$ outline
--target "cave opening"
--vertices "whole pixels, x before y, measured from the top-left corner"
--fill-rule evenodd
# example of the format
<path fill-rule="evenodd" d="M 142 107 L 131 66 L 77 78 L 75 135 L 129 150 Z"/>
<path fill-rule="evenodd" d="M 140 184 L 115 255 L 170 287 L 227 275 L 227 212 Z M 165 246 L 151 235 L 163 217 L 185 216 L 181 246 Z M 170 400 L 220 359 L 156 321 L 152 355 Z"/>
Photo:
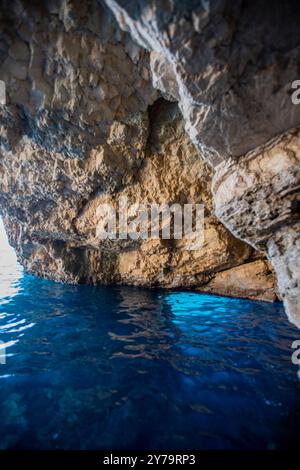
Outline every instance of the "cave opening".
<path fill-rule="evenodd" d="M 1 278 L 0 287 L 0 303 L 7 298 L 15 294 L 17 290 L 17 284 L 18 280 L 22 277 L 23 270 L 21 266 L 18 262 L 15 250 L 13 248 L 9 243 L 2 218 L 0 216 L 0 280 Z"/>
<path fill-rule="evenodd" d="M 8 266 L 14 266 L 17 260 L 15 251 L 9 243 L 2 218 L 0 216 L 0 257 L 1 267 L 3 267 L 4 265 Z"/>

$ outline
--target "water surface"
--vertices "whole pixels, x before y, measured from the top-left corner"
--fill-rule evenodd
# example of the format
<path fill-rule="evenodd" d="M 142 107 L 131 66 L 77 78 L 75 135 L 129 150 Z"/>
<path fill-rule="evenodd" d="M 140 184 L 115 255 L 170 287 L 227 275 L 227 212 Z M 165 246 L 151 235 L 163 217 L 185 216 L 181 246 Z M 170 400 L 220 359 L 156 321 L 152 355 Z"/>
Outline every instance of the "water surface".
<path fill-rule="evenodd" d="M 291 342 L 299 338 L 299 331 L 288 323 L 281 305 L 247 301 L 194 293 L 117 287 L 66 286 L 25 275 L 14 261 L 4 256 L 3 252 L 0 261 L 0 340 L 6 351 L 6 364 L 0 364 L 0 448 L 24 449 L 268 449 L 296 447 L 300 419 L 300 393 L 296 367 L 291 364 Z"/>

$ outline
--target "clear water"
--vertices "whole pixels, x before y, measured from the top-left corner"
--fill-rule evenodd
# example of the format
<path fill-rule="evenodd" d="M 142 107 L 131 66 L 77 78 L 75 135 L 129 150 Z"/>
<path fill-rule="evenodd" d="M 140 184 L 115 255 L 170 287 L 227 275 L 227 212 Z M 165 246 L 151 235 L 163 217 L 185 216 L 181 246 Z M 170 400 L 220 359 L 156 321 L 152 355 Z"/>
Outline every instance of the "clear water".
<path fill-rule="evenodd" d="M 0 263 L 0 337 L 3 355 L 6 348 L 6 364 L 0 364 L 0 448 L 21 449 L 170 449 L 267 449 L 296 447 L 300 420 L 300 392 L 296 366 L 291 363 L 291 343 L 300 336 L 298 330 L 288 323 L 280 304 L 268 304 L 186 292 L 171 292 L 118 287 L 67 286 L 38 279 L 23 274 L 12 253 L 2 249 Z"/>

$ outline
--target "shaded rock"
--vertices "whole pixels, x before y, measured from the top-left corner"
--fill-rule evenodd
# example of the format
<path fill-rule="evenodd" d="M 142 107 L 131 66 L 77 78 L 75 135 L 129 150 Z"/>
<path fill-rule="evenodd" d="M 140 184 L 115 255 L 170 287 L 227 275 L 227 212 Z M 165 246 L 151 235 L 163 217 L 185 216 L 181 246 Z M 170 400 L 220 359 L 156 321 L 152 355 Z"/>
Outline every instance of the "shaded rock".
<path fill-rule="evenodd" d="M 290 36 L 277 44 L 286 66 L 283 71 L 272 52 L 268 68 L 264 58 L 264 45 L 256 50 L 250 68 L 245 61 L 239 76 L 241 89 L 235 90 L 234 82 L 241 53 L 239 39 L 244 34 L 237 24 L 239 17 L 251 40 L 244 55 L 249 62 L 253 44 L 252 32 L 244 24 L 252 10 L 226 6 L 233 16 L 221 21 L 226 2 L 212 8 L 213 15 L 220 23 L 211 22 L 205 6 L 183 19 L 175 15 L 174 25 L 170 24 L 171 51 L 167 53 L 158 33 L 159 49 L 149 52 L 136 45 L 128 34 L 120 31 L 111 14 L 101 3 L 92 0 L 83 3 L 61 0 L 41 4 L 15 1 L 5 2 L 1 15 L 1 34 L 0 79 L 5 81 L 7 92 L 7 106 L 1 106 L 0 159 L 0 206 L 10 241 L 17 251 L 19 259 L 28 272 L 59 281 L 86 283 L 121 283 L 149 286 L 180 287 L 198 287 L 214 281 L 217 273 L 235 268 L 265 255 L 255 253 L 254 248 L 236 238 L 215 218 L 211 190 L 212 169 L 208 165 L 252 147 L 298 119 L 296 110 L 292 116 L 285 114 L 286 92 L 286 77 L 294 68 L 293 56 L 287 56 L 284 49 L 290 45 L 295 19 L 291 24 Z M 126 197 L 129 203 L 205 204 L 205 241 L 202 247 L 194 251 L 187 250 L 191 240 L 101 240 L 96 230 L 101 219 L 97 210 L 104 202 L 116 207 L 120 196 Z M 262 102 L 263 112 L 254 105 L 245 113 L 245 104 L 251 97 L 248 92 L 262 69 L 272 83 L 263 90 L 266 95 Z M 282 101 L 284 113 L 274 117 L 274 122 L 262 121 L 265 103 L 275 86 L 274 102 Z M 262 279 L 265 275 L 266 291 L 270 293 L 270 274 L 254 263 L 253 268 Z M 227 280 L 220 275 L 211 291 L 225 292 Z M 237 295 L 248 296 L 249 288 L 241 283 Z M 170 13 L 160 18 L 168 23 L 174 12 L 171 7 Z M 232 54 L 234 58 L 231 71 L 226 61 Z M 228 40 L 225 56 L 221 57 L 223 42 Z M 240 237 L 247 238 L 241 234 L 228 222 L 230 229 Z M 208 26 L 205 35 L 199 34 L 203 24 Z M 150 7 L 147 18 L 153 26 Z M 253 92 L 262 93 L 258 83 Z M 176 102 L 179 97 L 183 118 Z M 220 104 L 217 99 L 220 94 L 225 98 Z M 218 208 L 218 217 L 226 219 Z M 259 23 L 261 27 L 265 25 L 263 18 Z M 277 72 L 269 74 L 269 67 Z M 182 42 L 186 33 L 189 39 Z"/>
<path fill-rule="evenodd" d="M 46 152 L 26 137 L 20 140 L 15 153 L 3 153 L 1 164 L 3 175 L 0 198 L 11 242 L 16 247 L 21 261 L 27 271 L 47 278 L 69 282 L 92 283 L 116 283 L 148 286 L 179 287 L 196 287 L 206 283 L 217 272 L 244 263 L 253 257 L 254 250 L 248 245 L 234 238 L 213 215 L 211 188 L 211 171 L 191 142 L 184 129 L 184 122 L 176 104 L 160 99 L 152 105 L 142 120 L 147 139 L 140 138 L 139 144 L 144 143 L 142 163 L 133 169 L 125 160 L 131 157 L 126 126 L 114 123 L 107 139 L 109 145 L 118 146 L 123 159 L 116 162 L 110 155 L 106 158 L 105 147 L 100 146 L 91 152 L 84 161 Z M 127 204 L 200 203 L 205 204 L 204 244 L 198 250 L 189 251 L 190 239 L 170 240 L 157 239 L 141 240 L 103 240 L 98 237 L 97 228 L 101 217 L 97 209 L 103 204 L 109 204 L 117 210 L 120 197 L 127 197 Z M 94 175 L 103 181 L 101 188 L 94 188 Z M 212 291 L 217 293 L 221 290 L 216 286 Z"/>
<path fill-rule="evenodd" d="M 300 327 L 299 294 L 300 273 L 299 261 L 299 139 L 296 134 L 286 138 L 286 133 L 300 126 L 300 106 L 293 104 L 291 97 L 293 91 L 292 82 L 299 78 L 299 31 L 300 9 L 299 2 L 291 1 L 259 2 L 231 1 L 201 2 L 172 0 L 131 3 L 124 0 L 106 0 L 122 28 L 130 33 L 136 42 L 152 53 L 158 54 L 160 65 L 165 61 L 165 74 L 162 65 L 152 68 L 154 85 L 166 93 L 176 91 L 189 135 L 203 156 L 216 170 L 213 191 L 217 216 L 234 235 L 267 253 L 277 273 L 280 293 L 283 298 L 290 320 Z M 263 149 L 270 144 L 275 150 L 269 154 Z M 177 84 L 174 88 L 174 77 Z"/>
<path fill-rule="evenodd" d="M 248 299 L 253 299 L 272 302 L 276 300 L 276 286 L 270 263 L 262 260 L 257 260 L 217 273 L 209 283 L 198 289 L 205 292 L 216 293 L 226 296 L 244 297 Z"/>
<path fill-rule="evenodd" d="M 298 129 L 272 141 L 259 151 L 250 153 L 238 162 L 230 161 L 218 166 L 213 181 L 213 189 L 216 214 L 236 236 L 246 241 L 256 248 L 266 251 L 277 273 L 278 287 L 290 319 L 296 325 L 300 326 L 300 271 L 299 267 L 300 251 L 299 239 L 300 229 L 299 195 L 300 181 L 300 133 Z"/>
<path fill-rule="evenodd" d="M 106 0 L 122 28 L 130 32 L 134 40 L 146 49 L 160 55 L 172 67 L 177 83 L 180 105 L 189 135 L 207 160 L 214 166 L 229 157 L 238 157 L 284 131 L 300 124 L 300 108 L 291 104 L 291 82 L 298 77 L 298 69 L 300 48 L 299 35 L 300 7 L 297 1 L 252 2 L 224 0 L 199 2 L 192 0 L 148 1 L 130 2 L 123 0 Z M 154 69 L 154 83 L 161 83 L 160 74 Z M 170 81 L 170 94 L 174 90 L 173 77 Z"/>

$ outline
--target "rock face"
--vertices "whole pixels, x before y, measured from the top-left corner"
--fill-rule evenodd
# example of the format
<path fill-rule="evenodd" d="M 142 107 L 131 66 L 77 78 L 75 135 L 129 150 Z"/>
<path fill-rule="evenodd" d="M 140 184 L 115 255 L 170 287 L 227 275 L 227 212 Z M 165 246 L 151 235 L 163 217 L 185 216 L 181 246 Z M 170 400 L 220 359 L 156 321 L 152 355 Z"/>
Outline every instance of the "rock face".
<path fill-rule="evenodd" d="M 299 29 L 300 11 L 299 2 L 290 1 L 284 2 L 236 1 L 196 2 L 189 0 L 182 2 L 178 0 L 140 2 L 136 5 L 125 0 L 106 0 L 122 28 L 130 33 L 137 42 L 150 52 L 153 57 L 150 61 L 154 84 L 166 96 L 170 95 L 177 99 L 185 120 L 187 132 L 207 162 L 215 169 L 213 195 L 217 216 L 234 235 L 267 253 L 277 273 L 279 289 L 291 321 L 300 327 L 299 208 L 299 154 L 300 140 L 297 128 L 300 124 L 300 105 L 293 104 L 291 99 L 292 81 L 299 79 Z M 215 286 L 226 278 L 218 275 L 210 285 Z"/>
<path fill-rule="evenodd" d="M 300 11 L 299 2 L 275 0 L 271 5 L 268 1 L 220 0 L 213 1 L 179 0 L 155 0 L 131 2 L 124 0 L 106 0 L 107 5 L 112 9 L 120 25 L 124 30 L 129 31 L 138 44 L 155 54 L 152 68 L 155 84 L 178 99 L 186 124 L 187 131 L 206 159 L 214 166 L 229 157 L 237 158 L 282 132 L 300 124 L 300 109 L 290 104 L 291 82 L 297 79 L 300 53 L 299 29 Z"/>
<path fill-rule="evenodd" d="M 300 131 L 296 130 L 272 141 L 259 152 L 251 152 L 238 162 L 229 161 L 219 166 L 214 176 L 213 191 L 217 215 L 233 233 L 259 249 L 266 251 L 278 275 L 278 286 L 283 298 L 290 320 L 295 323 L 300 316 L 300 268 L 299 264 L 300 256 L 299 236 L 300 232 L 299 212 L 300 202 L 299 186 L 300 178 Z"/>
<path fill-rule="evenodd" d="M 298 254 L 292 247 L 299 242 L 299 204 L 297 197 L 299 185 L 299 133 L 295 130 L 275 139 L 268 147 L 262 147 L 269 139 L 300 124 L 299 107 L 291 105 L 290 82 L 297 67 L 297 16 L 293 6 L 274 8 L 269 19 L 266 11 L 258 15 L 252 3 L 226 2 L 203 2 L 197 7 L 191 2 L 142 2 L 132 11 L 133 2 L 106 1 L 120 23 L 132 36 L 120 30 L 108 8 L 95 0 L 84 2 L 60 0 L 37 3 L 16 0 L 2 3 L 0 69 L 0 79 L 6 83 L 6 104 L 1 106 L 0 161 L 0 207 L 10 240 L 28 272 L 60 281 L 87 283 L 119 283 L 149 286 L 196 288 L 203 291 L 272 301 L 276 298 L 275 278 L 270 264 L 265 257 L 266 252 L 278 274 L 279 286 L 293 321 L 297 322 L 297 303 L 299 275 Z M 204 244 L 197 250 L 188 250 L 189 240 L 140 239 L 136 240 L 102 240 L 97 229 L 101 222 L 100 205 L 107 204 L 117 208 L 120 197 L 127 198 L 128 204 L 205 204 Z M 281 26 L 282 19 L 291 20 L 288 33 Z"/>
<path fill-rule="evenodd" d="M 274 277 L 268 262 L 263 260 L 258 260 L 243 264 L 239 266 L 216 273 L 212 279 L 206 285 L 201 287 L 200 291 L 210 292 L 228 296 L 245 297 L 245 292 L 247 298 L 255 300 L 264 300 L 273 301 L 276 299 L 276 295 L 274 291 Z"/>

